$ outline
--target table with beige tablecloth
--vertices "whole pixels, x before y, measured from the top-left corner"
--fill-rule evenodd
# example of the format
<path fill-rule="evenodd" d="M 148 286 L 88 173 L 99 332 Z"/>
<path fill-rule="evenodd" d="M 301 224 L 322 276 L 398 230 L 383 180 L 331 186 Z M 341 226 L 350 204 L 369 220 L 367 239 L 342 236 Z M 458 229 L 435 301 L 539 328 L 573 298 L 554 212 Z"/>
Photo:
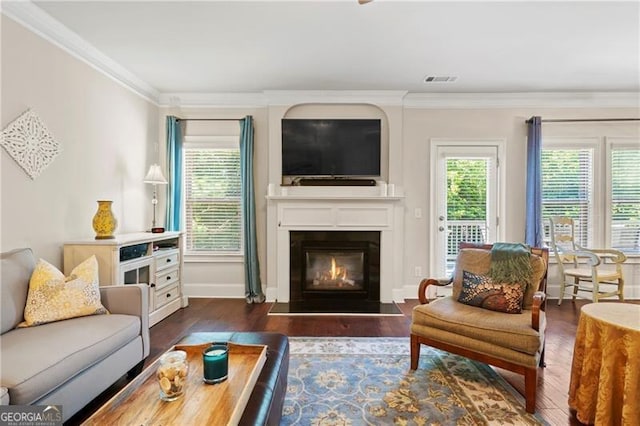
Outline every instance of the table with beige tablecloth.
<path fill-rule="evenodd" d="M 576 417 L 583 423 L 602 425 L 640 425 L 640 305 L 624 303 L 591 303 L 582 307 L 576 335 L 571 373 L 569 396 L 569 406 L 576 411 Z"/>

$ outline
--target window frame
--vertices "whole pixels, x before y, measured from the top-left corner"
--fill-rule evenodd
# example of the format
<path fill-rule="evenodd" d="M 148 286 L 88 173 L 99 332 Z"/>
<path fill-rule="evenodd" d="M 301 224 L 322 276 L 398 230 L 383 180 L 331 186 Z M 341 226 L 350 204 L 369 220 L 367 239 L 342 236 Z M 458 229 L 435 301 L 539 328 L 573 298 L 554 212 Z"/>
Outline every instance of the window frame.
<path fill-rule="evenodd" d="M 640 138 L 628 137 L 606 137 L 604 142 L 606 153 L 606 202 L 607 208 L 605 214 L 605 239 L 606 247 L 612 247 L 613 228 L 612 224 L 613 214 L 613 210 L 609 207 L 613 205 L 613 193 L 612 189 L 613 185 L 612 164 L 613 157 L 612 152 L 616 149 L 626 149 L 631 148 L 640 149 Z M 640 263 L 640 253 L 634 252 L 624 252 L 629 257 L 637 257 Z"/>
<path fill-rule="evenodd" d="M 591 234 L 586 248 L 602 248 L 611 247 L 612 228 L 611 223 L 612 211 L 611 206 L 612 198 L 611 187 L 612 183 L 611 164 L 612 160 L 611 153 L 614 146 L 640 146 L 640 139 L 633 137 L 551 137 L 543 138 L 542 149 L 577 149 L 584 148 L 593 150 L 593 181 L 591 221 Z M 626 253 L 628 258 L 627 263 L 640 263 L 640 253 Z"/>
<path fill-rule="evenodd" d="M 598 241 L 602 241 L 602 227 L 597 224 L 602 221 L 598 217 L 604 206 L 600 200 L 602 196 L 601 194 L 602 182 L 600 162 L 602 161 L 602 144 L 598 137 L 583 137 L 581 138 L 543 138 L 542 145 L 542 150 L 581 150 L 583 149 L 592 151 L 592 163 L 593 167 L 590 178 L 592 187 L 591 198 L 588 203 L 587 218 L 588 227 L 587 232 L 587 240 L 586 247 L 590 246 L 595 247 Z M 543 218 L 543 229 L 547 229 L 548 221 Z M 546 234 L 545 238 L 550 238 Z"/>
<path fill-rule="evenodd" d="M 183 141 L 183 159 L 186 150 L 193 149 L 198 149 L 202 150 L 207 149 L 213 150 L 220 149 L 232 149 L 240 151 L 240 143 L 239 136 L 235 135 L 185 135 Z M 187 234 L 187 228 L 185 223 L 185 240 L 184 261 L 190 263 L 240 263 L 244 262 L 244 231 L 242 225 L 240 228 L 240 247 L 238 252 L 197 252 L 189 251 L 186 246 Z M 181 216 L 186 222 L 186 206 L 187 202 L 186 185 L 187 174 L 183 164 L 183 169 L 181 187 L 184 194 L 181 209 Z M 243 214 L 241 209 L 241 215 Z"/>

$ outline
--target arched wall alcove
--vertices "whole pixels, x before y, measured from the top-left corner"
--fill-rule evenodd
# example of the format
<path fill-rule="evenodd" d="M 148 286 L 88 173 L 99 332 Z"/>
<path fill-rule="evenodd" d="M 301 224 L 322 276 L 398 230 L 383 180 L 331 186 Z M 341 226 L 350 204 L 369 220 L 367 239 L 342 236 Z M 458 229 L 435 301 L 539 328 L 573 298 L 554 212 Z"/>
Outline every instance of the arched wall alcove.
<path fill-rule="evenodd" d="M 386 182 L 389 178 L 389 121 L 386 112 L 376 105 L 361 103 L 338 104 L 336 103 L 323 104 L 313 103 L 306 103 L 292 106 L 284 112 L 282 118 L 317 119 L 377 119 L 381 120 L 381 160 L 380 179 Z M 280 139 L 278 148 L 280 152 L 282 148 Z M 282 184 L 288 184 L 288 182 L 281 181 Z"/>
<path fill-rule="evenodd" d="M 282 118 L 380 118 L 382 123 L 381 158 L 381 180 L 387 183 L 393 183 L 399 190 L 402 186 L 402 124 L 403 120 L 402 98 L 405 94 L 392 92 L 380 94 L 339 94 L 331 96 L 322 94 L 310 94 L 308 100 L 289 101 L 287 96 L 281 101 L 274 95 L 275 102 L 268 102 L 269 142 L 269 183 L 277 186 L 282 185 Z M 332 99 L 323 99 L 328 96 Z M 300 97 L 308 97 L 304 94 Z"/>

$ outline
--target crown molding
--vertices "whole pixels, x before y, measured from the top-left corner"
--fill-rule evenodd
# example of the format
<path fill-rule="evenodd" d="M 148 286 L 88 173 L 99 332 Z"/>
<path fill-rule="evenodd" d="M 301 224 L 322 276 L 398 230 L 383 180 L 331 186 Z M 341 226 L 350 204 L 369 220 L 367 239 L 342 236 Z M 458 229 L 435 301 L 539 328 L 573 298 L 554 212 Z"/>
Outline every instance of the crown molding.
<path fill-rule="evenodd" d="M 38 7 L 30 1 L 10 1 L 1 3 L 2 13 L 53 44 L 86 63 L 93 68 L 150 102 L 157 104 L 159 91 L 101 52 L 92 45 Z"/>
<path fill-rule="evenodd" d="M 246 108 L 267 107 L 266 99 L 263 93 L 161 93 L 158 98 L 158 103 L 160 107 L 189 107 L 193 108 L 216 107 L 227 107 Z"/>
<path fill-rule="evenodd" d="M 382 105 L 392 106 L 390 105 L 402 106 L 406 91 L 336 91 L 312 90 L 308 91 L 302 90 L 270 90 L 257 93 L 164 93 L 159 96 L 159 105 L 167 107 L 260 107 L 282 105 L 286 106 L 309 103 L 322 104 L 339 104 L 352 103 Z"/>
<path fill-rule="evenodd" d="M 269 90 L 263 92 L 266 97 L 268 105 L 289 105 L 309 103 L 334 103 L 338 104 L 351 103 L 372 104 L 376 105 L 399 106 L 403 106 L 403 99 L 408 91 L 374 90 Z"/>
<path fill-rule="evenodd" d="M 159 105 L 166 107 L 247 107 L 286 106 L 309 103 L 322 104 L 337 104 L 354 103 L 393 106 L 401 106 L 405 108 L 428 109 L 522 108 L 640 108 L 640 92 L 550 92 L 496 93 L 409 93 L 405 91 L 330 91 L 278 90 L 253 93 L 164 93 L 159 95 Z"/>
<path fill-rule="evenodd" d="M 524 107 L 529 108 L 533 107 L 538 108 L 640 108 L 640 92 L 635 92 L 525 92 L 521 93 L 409 93 L 404 98 L 404 108 L 447 108 L 462 109 L 485 108 L 511 108 Z"/>

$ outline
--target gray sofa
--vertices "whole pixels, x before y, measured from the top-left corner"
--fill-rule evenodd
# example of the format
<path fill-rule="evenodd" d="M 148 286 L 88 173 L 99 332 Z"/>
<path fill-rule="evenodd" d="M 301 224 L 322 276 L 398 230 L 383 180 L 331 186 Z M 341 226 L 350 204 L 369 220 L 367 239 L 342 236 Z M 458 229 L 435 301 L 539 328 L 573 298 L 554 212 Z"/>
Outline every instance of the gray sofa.
<path fill-rule="evenodd" d="M 2 405 L 62 405 L 64 421 L 69 418 L 125 374 L 139 371 L 149 353 L 150 346 L 148 320 L 148 288 L 143 285 L 134 285 L 101 287 L 101 302 L 111 314 L 88 316 L 60 321 L 27 328 L 15 328 L 23 319 L 23 312 L 26 301 L 30 276 L 35 266 L 35 260 L 31 249 L 19 249 L 1 254 L 0 313 L 0 396 Z"/>

